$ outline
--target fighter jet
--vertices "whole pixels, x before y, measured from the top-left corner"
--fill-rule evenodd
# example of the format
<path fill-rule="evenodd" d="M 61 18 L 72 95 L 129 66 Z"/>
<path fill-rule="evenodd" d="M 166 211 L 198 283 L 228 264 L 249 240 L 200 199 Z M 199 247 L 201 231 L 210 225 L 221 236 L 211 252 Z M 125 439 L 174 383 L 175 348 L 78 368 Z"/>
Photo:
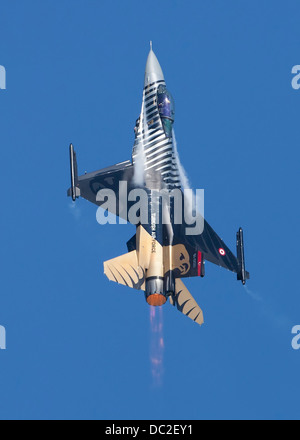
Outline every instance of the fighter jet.
<path fill-rule="evenodd" d="M 240 227 L 236 235 L 237 255 L 236 257 L 207 222 L 203 218 L 203 226 L 200 234 L 187 234 L 187 223 L 183 218 L 182 222 L 175 222 L 175 215 L 171 208 L 175 206 L 173 192 L 183 192 L 178 159 L 176 152 L 173 126 L 175 115 L 174 99 L 167 88 L 163 72 L 151 45 L 146 64 L 141 112 L 134 128 L 135 137 L 131 160 L 126 161 L 94 172 L 78 176 L 76 154 L 71 143 L 70 150 L 71 185 L 68 194 L 74 200 L 81 197 L 105 209 L 126 221 L 130 221 L 128 213 L 135 201 L 128 195 L 135 189 L 145 190 L 146 196 L 146 215 L 140 215 L 135 223 L 137 232 L 127 243 L 127 253 L 104 263 L 104 272 L 109 280 L 144 292 L 147 303 L 152 306 L 161 306 L 168 301 L 182 313 L 200 325 L 204 322 L 202 310 L 184 284 L 182 279 L 190 277 L 203 277 L 205 273 L 205 261 L 211 262 L 237 274 L 237 279 L 244 284 L 250 276 L 245 269 L 243 231 Z M 106 198 L 98 195 L 103 190 L 113 191 L 117 203 L 108 207 Z M 161 190 L 170 195 L 170 203 L 165 209 L 161 195 Z M 183 209 L 186 201 L 176 209 Z M 164 213 L 168 221 L 161 221 Z"/>

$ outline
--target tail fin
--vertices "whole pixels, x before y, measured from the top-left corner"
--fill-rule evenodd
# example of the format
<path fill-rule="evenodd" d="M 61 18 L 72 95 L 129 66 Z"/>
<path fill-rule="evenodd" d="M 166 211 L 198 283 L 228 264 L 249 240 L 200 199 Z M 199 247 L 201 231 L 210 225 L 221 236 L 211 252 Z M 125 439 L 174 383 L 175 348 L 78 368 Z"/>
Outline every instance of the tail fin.
<path fill-rule="evenodd" d="M 145 290 L 145 270 L 140 266 L 138 264 L 137 252 L 135 250 L 128 253 L 110 260 L 104 262 L 104 272 L 108 279 L 123 285 L 139 290 Z"/>
<path fill-rule="evenodd" d="M 204 324 L 203 313 L 201 309 L 196 302 L 186 287 L 180 279 L 176 279 L 176 283 L 175 294 L 172 298 L 170 295 L 170 303 L 174 306 L 176 306 L 178 310 L 200 325 Z"/>

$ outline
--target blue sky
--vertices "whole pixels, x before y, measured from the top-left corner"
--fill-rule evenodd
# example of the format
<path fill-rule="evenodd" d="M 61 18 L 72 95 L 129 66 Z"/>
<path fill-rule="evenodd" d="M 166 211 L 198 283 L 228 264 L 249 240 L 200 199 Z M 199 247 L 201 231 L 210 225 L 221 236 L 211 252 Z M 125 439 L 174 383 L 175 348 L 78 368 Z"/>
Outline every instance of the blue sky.
<path fill-rule="evenodd" d="M 7 70 L 7 90 L 0 90 L 1 226 L 0 324 L 7 328 L 7 350 L 0 351 L 0 418 L 141 419 L 299 418 L 299 383 L 300 353 L 291 348 L 291 327 L 300 323 L 299 274 L 299 116 L 300 92 L 291 88 L 292 66 L 300 64 L 299 1 L 287 1 L 157 1 L 16 1 L 0 0 L 0 62 Z M 239 226 L 244 227 L 247 269 L 252 273 L 247 290 L 227 271 L 207 263 L 205 279 L 188 279 L 187 285 L 204 311 L 205 325 L 200 328 L 168 305 L 163 308 L 164 373 L 160 387 L 153 385 L 150 360 L 152 341 L 148 307 L 142 294 L 109 282 L 103 275 L 102 262 L 126 252 L 125 242 L 135 233 L 132 225 L 101 226 L 96 223 L 96 207 L 81 199 L 74 209 L 66 194 L 69 183 L 68 145 L 72 140 L 77 151 L 80 172 L 95 170 L 130 158 L 133 141 L 133 127 L 140 110 L 144 71 L 150 40 L 163 69 L 168 86 L 176 102 L 176 136 L 182 162 L 194 187 L 205 189 L 205 211 L 207 220 L 231 248 L 235 250 L 235 234 Z"/>

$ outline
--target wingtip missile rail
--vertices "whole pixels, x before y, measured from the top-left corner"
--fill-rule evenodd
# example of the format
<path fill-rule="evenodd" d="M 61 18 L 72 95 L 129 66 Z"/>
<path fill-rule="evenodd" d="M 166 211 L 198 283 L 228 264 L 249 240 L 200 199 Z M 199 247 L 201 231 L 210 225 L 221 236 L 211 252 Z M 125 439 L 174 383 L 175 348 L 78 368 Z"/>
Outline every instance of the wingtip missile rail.
<path fill-rule="evenodd" d="M 239 271 L 237 274 L 237 280 L 242 281 L 242 284 L 245 285 L 247 279 L 251 278 L 250 277 L 249 273 L 245 270 L 245 264 L 244 249 L 243 228 L 242 230 L 241 226 L 237 232 L 237 258 L 239 267 Z"/>

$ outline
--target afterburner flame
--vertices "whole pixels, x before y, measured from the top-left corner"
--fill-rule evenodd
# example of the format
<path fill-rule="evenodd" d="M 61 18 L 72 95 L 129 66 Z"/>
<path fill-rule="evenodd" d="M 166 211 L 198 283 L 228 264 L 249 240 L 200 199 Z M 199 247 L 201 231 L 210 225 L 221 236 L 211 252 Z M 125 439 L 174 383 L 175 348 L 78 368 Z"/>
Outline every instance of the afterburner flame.
<path fill-rule="evenodd" d="M 152 294 L 147 297 L 147 301 L 149 305 L 154 306 L 162 306 L 164 303 L 165 305 L 166 300 L 165 296 L 161 294 Z"/>

